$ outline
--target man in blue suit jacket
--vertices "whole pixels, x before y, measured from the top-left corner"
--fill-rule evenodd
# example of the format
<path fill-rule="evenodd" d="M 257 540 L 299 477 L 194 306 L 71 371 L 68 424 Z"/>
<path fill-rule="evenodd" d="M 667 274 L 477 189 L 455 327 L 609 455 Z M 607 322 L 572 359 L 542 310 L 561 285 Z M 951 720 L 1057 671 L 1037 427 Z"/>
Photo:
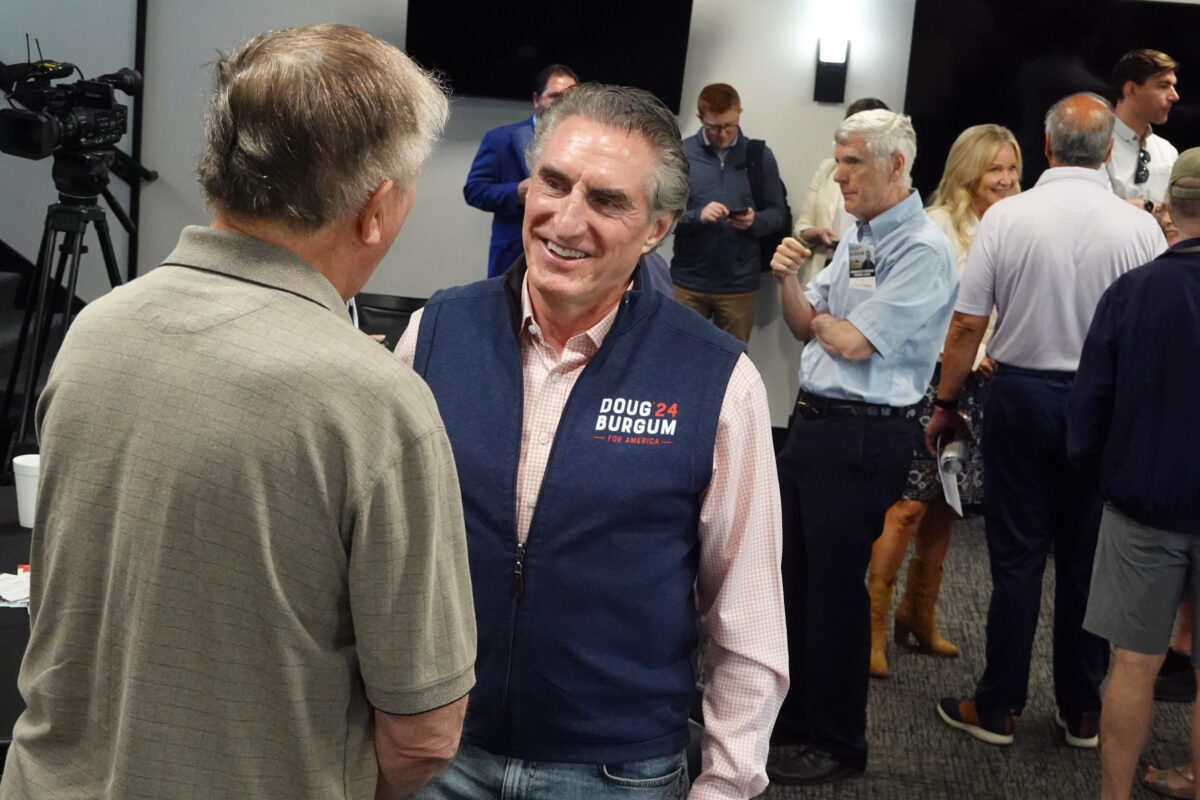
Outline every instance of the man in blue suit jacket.
<path fill-rule="evenodd" d="M 566 91 L 578 82 L 578 75 L 569 67 L 562 64 L 551 64 L 543 69 L 536 78 L 532 97 L 534 112 L 532 116 L 520 122 L 496 128 L 486 133 L 477 152 L 463 189 L 464 198 L 469 205 L 494 214 L 488 264 L 488 278 L 503 273 L 523 251 L 521 232 L 526 192 L 529 184 L 529 174 L 525 159 L 525 149 L 533 137 L 537 117 Z"/>

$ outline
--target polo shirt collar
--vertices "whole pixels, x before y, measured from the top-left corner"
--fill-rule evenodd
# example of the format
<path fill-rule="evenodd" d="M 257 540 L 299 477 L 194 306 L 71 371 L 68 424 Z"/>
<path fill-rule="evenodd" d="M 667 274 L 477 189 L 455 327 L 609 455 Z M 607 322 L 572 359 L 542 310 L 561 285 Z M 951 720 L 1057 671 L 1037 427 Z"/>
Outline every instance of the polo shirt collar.
<path fill-rule="evenodd" d="M 181 233 L 177 246 L 163 262 L 164 266 L 183 266 L 220 274 L 236 279 L 297 295 L 339 314 L 344 314 L 345 304 L 338 292 L 324 275 L 295 253 L 267 242 L 235 232 L 200 226 L 187 226 Z"/>
<path fill-rule="evenodd" d="M 1050 167 L 1043 172 L 1034 186 L 1038 186 L 1062 180 L 1084 180 L 1092 182 L 1108 191 L 1108 185 L 1101 170 L 1084 167 L 1070 166 Z"/>

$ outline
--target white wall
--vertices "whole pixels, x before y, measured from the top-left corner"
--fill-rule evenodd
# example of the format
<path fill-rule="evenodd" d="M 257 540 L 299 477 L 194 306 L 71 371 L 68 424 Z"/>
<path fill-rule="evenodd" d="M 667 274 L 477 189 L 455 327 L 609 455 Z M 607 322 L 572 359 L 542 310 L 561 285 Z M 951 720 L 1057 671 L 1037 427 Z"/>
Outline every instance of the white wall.
<path fill-rule="evenodd" d="M 831 135 L 844 107 L 812 103 L 816 39 L 823 33 L 853 37 L 846 98 L 874 95 L 899 108 L 903 100 L 915 0 L 741 0 L 695 0 L 684 82 L 684 135 L 695 132 L 694 99 L 703 85 L 721 80 L 737 86 L 744 103 L 743 127 L 750 136 L 765 138 L 775 152 L 795 210 L 816 164 L 831 151 Z M 403 44 L 406 2 L 383 3 L 378 0 L 343 0 L 335 6 L 315 0 L 289 0 L 273 3 L 238 0 L 212 0 L 202 3 L 152 3 L 148 4 L 143 161 L 161 174 L 159 180 L 143 187 L 139 271 L 148 271 L 170 251 L 182 226 L 208 222 L 192 169 L 201 146 L 201 121 L 210 83 L 208 61 L 259 30 L 330 20 L 358 25 L 384 39 Z M 490 216 L 466 206 L 460 191 L 480 138 L 486 130 L 529 114 L 528 103 L 457 97 L 444 139 L 422 175 L 417 203 L 390 254 L 366 288 L 370 291 L 425 297 L 440 288 L 477 279 L 485 275 Z M 85 67 L 93 74 L 132 64 L 132 41 L 110 27 L 133 31 L 131 0 L 114 21 L 110 3 L 71 2 L 71 25 L 61 25 L 61 13 L 38 12 L 33 31 L 69 28 L 79 41 L 57 40 L 46 53 L 67 60 L 80 51 L 95 55 Z M 758 318 L 749 351 L 767 381 L 775 424 L 784 425 L 795 393 L 799 347 L 780 322 L 771 278 L 762 287 Z M 48 161 L 29 164 L 7 156 L 0 161 L 4 183 L 31 187 L 17 195 L 36 226 L 23 251 L 33 259 L 45 206 L 54 196 Z M 26 23 L 15 11 L 38 5 L 17 0 L 0 0 L 4 22 L 1 61 L 25 60 L 16 56 L 13 30 Z M 0 236 L 17 246 L 19 236 L 7 221 L 13 193 L 5 189 L 0 198 Z M 85 282 L 80 295 L 91 300 L 107 287 L 97 265 L 98 281 Z M 96 42 L 113 41 L 115 52 L 100 52 Z"/>
<path fill-rule="evenodd" d="M 26 62 L 25 33 L 29 34 L 33 61 L 39 60 L 33 40 L 38 39 L 46 59 L 74 63 L 88 79 L 134 65 L 134 35 L 136 27 L 135 0 L 107 0 L 101 3 L 76 0 L 42 3 L 27 0 L 0 0 L 0 61 L 6 65 Z M 35 161 L 0 153 L 0 238 L 29 261 L 36 262 L 48 206 L 59 198 L 51 176 L 52 158 Z M 108 290 L 109 285 L 94 230 L 84 240 L 90 251 L 82 257 L 78 294 L 90 299 Z M 127 259 L 127 237 L 114 215 L 106 215 L 120 271 L 124 276 Z M 109 189 L 127 211 L 129 200 L 129 188 L 114 175 Z M 130 107 L 130 123 L 132 127 L 132 108 L 128 97 L 118 91 L 117 100 Z M 128 137 L 118 145 L 129 152 Z M 60 83 L 79 79 L 77 75 Z M 102 198 L 99 206 L 108 209 Z"/>

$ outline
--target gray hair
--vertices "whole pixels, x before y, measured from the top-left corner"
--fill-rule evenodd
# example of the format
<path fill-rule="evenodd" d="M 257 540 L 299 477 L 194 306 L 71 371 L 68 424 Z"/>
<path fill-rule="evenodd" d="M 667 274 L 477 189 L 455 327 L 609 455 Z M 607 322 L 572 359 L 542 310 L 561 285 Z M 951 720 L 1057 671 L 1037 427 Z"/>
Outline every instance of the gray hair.
<path fill-rule="evenodd" d="M 647 188 L 651 212 L 656 218 L 669 213 L 672 217 L 672 227 L 679 214 L 686 206 L 690 190 L 688 160 L 683 150 L 680 132 L 676 118 L 656 96 L 642 89 L 585 82 L 574 87 L 539 118 L 534 138 L 527 147 L 526 160 L 531 166 L 537 162 L 546 141 L 563 121 L 574 116 L 583 116 L 605 125 L 642 135 L 658 153 L 658 162 Z"/>
<path fill-rule="evenodd" d="M 873 109 L 856 113 L 844 119 L 835 130 L 834 139 L 836 144 L 847 145 L 853 135 L 861 135 L 864 139 L 868 153 L 872 156 L 879 168 L 886 169 L 893 153 L 899 153 L 904 161 L 902 181 L 905 188 L 911 188 L 911 169 L 917 153 L 916 135 L 909 116 L 882 109 Z"/>
<path fill-rule="evenodd" d="M 449 104 L 439 83 L 394 46 L 351 26 L 320 24 L 259 34 L 215 65 L 215 88 L 206 116 L 206 143 L 196 171 L 209 207 L 242 219 L 278 221 L 298 231 L 312 231 L 357 212 L 381 183 L 390 179 L 406 190 L 413 185 L 444 126 Z"/>
<path fill-rule="evenodd" d="M 1050 108 L 1045 117 L 1045 130 L 1048 135 L 1051 155 L 1059 165 L 1097 168 L 1106 160 L 1113 137 L 1115 118 L 1112 106 L 1106 99 L 1093 92 L 1081 92 L 1061 99 Z M 1100 106 L 1082 115 L 1077 112 L 1071 101 L 1082 97 L 1090 98 Z"/>

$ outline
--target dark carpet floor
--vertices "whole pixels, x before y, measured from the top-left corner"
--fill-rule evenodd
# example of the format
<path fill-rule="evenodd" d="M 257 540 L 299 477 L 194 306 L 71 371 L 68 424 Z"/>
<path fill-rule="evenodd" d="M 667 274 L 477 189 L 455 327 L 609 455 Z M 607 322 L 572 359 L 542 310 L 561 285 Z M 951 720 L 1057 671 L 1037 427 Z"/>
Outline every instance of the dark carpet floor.
<path fill-rule="evenodd" d="M 760 797 L 772 800 L 795 798 L 875 798 L 891 800 L 957 800 L 964 798 L 1098 798 L 1100 774 L 1098 750 L 1086 751 L 1067 746 L 1054 721 L 1055 708 L 1052 687 L 1050 630 L 1054 581 L 1053 557 L 1048 564 L 1043 584 L 1042 612 L 1034 647 L 1028 706 L 1015 723 L 1013 745 L 1005 747 L 990 746 L 943 724 L 934 708 L 940 696 L 969 696 L 984 665 L 985 622 L 990 593 L 990 580 L 981 517 L 971 517 L 958 523 L 946 564 L 946 572 L 938 610 L 941 632 L 963 650 L 961 659 L 942 660 L 900 648 L 889 640 L 888 657 L 892 678 L 871 681 L 868 720 L 869 761 L 864 775 L 816 787 L 771 786 Z M 1191 705 L 1155 703 L 1155 723 L 1141 763 L 1169 766 L 1188 760 Z M 1133 798 L 1151 798 L 1157 796 L 1135 786 Z"/>

